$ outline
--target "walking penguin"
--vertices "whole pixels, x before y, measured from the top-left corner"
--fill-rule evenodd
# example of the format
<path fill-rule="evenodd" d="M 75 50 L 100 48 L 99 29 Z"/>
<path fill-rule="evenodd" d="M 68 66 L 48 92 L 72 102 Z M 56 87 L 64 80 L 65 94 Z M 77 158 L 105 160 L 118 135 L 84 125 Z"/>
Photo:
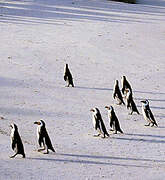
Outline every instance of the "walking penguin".
<path fill-rule="evenodd" d="M 122 86 L 122 90 L 121 90 L 124 96 L 126 94 L 125 90 L 128 89 L 131 91 L 132 94 L 132 89 L 130 84 L 127 80 L 125 76 L 122 76 L 121 81 Z"/>
<path fill-rule="evenodd" d="M 98 132 L 98 135 L 93 135 L 96 136 L 100 136 L 102 133 L 103 137 L 101 138 L 106 138 L 104 137 L 109 136 L 108 132 L 107 131 L 102 118 L 100 112 L 98 108 L 93 108 L 90 110 L 92 113 L 92 117 L 94 129 Z"/>
<path fill-rule="evenodd" d="M 17 125 L 13 123 L 10 125 L 11 129 L 11 136 L 10 134 L 11 140 L 11 144 L 13 151 L 14 149 L 15 154 L 10 157 L 10 158 L 14 158 L 17 154 L 21 154 L 24 159 L 25 157 L 24 147 L 21 139 L 21 138 L 19 134 Z"/>
<path fill-rule="evenodd" d="M 151 127 L 155 126 L 153 125 L 158 126 L 156 122 L 153 114 L 149 106 L 149 101 L 147 100 L 143 100 L 142 102 L 141 100 L 142 106 L 142 112 L 144 119 L 150 124 L 144 125 L 146 126 L 150 126 L 151 123 Z"/>
<path fill-rule="evenodd" d="M 125 105 L 124 101 L 123 100 L 123 99 L 119 86 L 118 80 L 115 80 L 115 82 L 113 92 L 113 98 L 117 100 L 118 101 L 118 105 L 124 104 Z"/>
<path fill-rule="evenodd" d="M 108 111 L 108 115 L 110 126 L 111 127 L 114 132 L 115 130 L 115 134 L 117 134 L 117 131 L 121 133 L 123 133 L 123 131 L 121 130 L 119 122 L 114 110 L 115 109 L 111 106 L 105 106 L 105 107 Z"/>
<path fill-rule="evenodd" d="M 130 89 L 127 89 L 125 90 L 126 94 L 126 105 L 127 109 L 131 109 L 130 115 L 134 114 L 132 113 L 135 112 L 138 114 L 139 114 L 139 112 L 133 99 L 132 92 L 131 93 Z"/>
<path fill-rule="evenodd" d="M 45 122 L 43 120 L 39 120 L 41 121 L 35 122 L 33 123 L 38 125 L 37 130 L 37 136 L 39 145 L 40 147 L 44 146 L 42 147 L 44 148 L 38 149 L 38 152 L 46 150 L 46 153 L 43 154 L 47 154 L 49 153 L 49 149 L 54 152 L 55 152 L 54 148 L 53 147 L 50 139 L 45 126 Z"/>
<path fill-rule="evenodd" d="M 67 83 L 67 87 L 69 87 L 71 85 L 73 87 L 74 87 L 72 75 L 69 69 L 68 64 L 66 64 L 64 70 L 64 79 Z"/>

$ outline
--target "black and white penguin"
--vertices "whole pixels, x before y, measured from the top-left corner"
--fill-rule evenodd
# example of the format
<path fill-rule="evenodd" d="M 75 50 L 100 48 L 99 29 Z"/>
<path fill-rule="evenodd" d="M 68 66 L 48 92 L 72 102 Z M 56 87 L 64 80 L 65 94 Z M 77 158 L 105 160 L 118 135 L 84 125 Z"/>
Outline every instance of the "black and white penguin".
<path fill-rule="evenodd" d="M 64 70 L 64 79 L 67 83 L 67 87 L 69 87 L 71 85 L 73 87 L 74 87 L 72 75 L 68 67 L 68 64 L 66 64 Z"/>
<path fill-rule="evenodd" d="M 124 96 L 126 94 L 125 90 L 128 89 L 131 91 L 132 94 L 132 90 L 131 86 L 127 80 L 125 76 L 122 76 L 121 81 L 122 86 L 122 90 L 121 90 Z"/>
<path fill-rule="evenodd" d="M 126 105 L 127 109 L 130 109 L 131 111 L 130 113 L 132 116 L 133 112 L 137 112 L 135 113 L 139 114 L 139 112 L 133 99 L 132 92 L 131 93 L 130 89 L 127 89 L 125 90 L 126 94 Z"/>
<path fill-rule="evenodd" d="M 92 108 L 90 111 L 92 112 L 92 116 L 93 124 L 95 130 L 98 131 L 98 135 L 93 135 L 96 136 L 100 136 L 102 133 L 104 139 L 106 136 L 110 136 L 109 135 L 104 124 L 101 114 L 98 108 Z"/>
<path fill-rule="evenodd" d="M 124 101 L 123 100 L 123 99 L 119 86 L 118 80 L 115 80 L 115 82 L 113 92 L 113 98 L 117 100 L 118 101 L 118 105 L 124 104 L 125 105 Z"/>
<path fill-rule="evenodd" d="M 25 157 L 24 147 L 21 139 L 21 138 L 19 134 L 18 129 L 16 124 L 13 123 L 10 125 L 11 129 L 11 136 L 10 134 L 11 140 L 11 144 L 13 151 L 14 149 L 15 154 L 10 157 L 10 158 L 14 158 L 17 154 L 21 154 L 24 159 Z"/>
<path fill-rule="evenodd" d="M 105 107 L 108 111 L 108 120 L 109 118 L 110 127 L 111 127 L 114 132 L 115 130 L 115 134 L 117 134 L 117 131 L 121 133 L 123 133 L 123 131 L 121 130 L 119 122 L 114 110 L 115 109 L 111 106 L 105 106 Z"/>
<path fill-rule="evenodd" d="M 146 126 L 150 126 L 151 123 L 151 127 L 155 126 L 153 125 L 158 126 L 156 122 L 153 114 L 149 106 L 149 101 L 147 100 L 143 100 L 142 102 L 141 100 L 142 106 L 142 112 L 144 119 L 150 124 L 144 125 Z"/>
<path fill-rule="evenodd" d="M 52 150 L 54 153 L 55 151 L 53 147 L 50 139 L 45 126 L 45 122 L 43 120 L 39 120 L 41 121 L 35 122 L 33 123 L 38 125 L 37 130 L 37 136 L 39 145 L 40 147 L 44 146 L 43 147 L 42 149 L 38 149 L 38 152 L 46 150 L 46 153 L 43 154 L 47 154 L 50 152 L 48 151 L 49 149 Z"/>

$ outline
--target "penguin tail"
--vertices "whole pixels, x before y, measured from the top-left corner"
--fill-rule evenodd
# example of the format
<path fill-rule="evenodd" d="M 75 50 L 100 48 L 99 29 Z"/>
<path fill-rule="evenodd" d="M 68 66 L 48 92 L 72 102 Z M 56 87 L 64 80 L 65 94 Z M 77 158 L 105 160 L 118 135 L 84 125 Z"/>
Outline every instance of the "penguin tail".
<path fill-rule="evenodd" d="M 155 121 L 155 124 L 158 128 L 158 125 Z"/>
<path fill-rule="evenodd" d="M 54 149 L 53 146 L 51 150 L 54 152 L 56 151 Z"/>
<path fill-rule="evenodd" d="M 109 134 L 107 133 L 106 134 L 109 138 Z"/>
<path fill-rule="evenodd" d="M 123 133 L 123 132 L 120 127 L 119 129 L 117 129 L 118 132 Z"/>

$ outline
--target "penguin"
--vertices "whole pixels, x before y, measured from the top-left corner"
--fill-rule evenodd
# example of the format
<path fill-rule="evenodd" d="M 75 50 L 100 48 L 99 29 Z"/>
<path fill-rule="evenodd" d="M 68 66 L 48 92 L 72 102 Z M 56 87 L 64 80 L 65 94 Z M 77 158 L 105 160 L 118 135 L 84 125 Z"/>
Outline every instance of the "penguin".
<path fill-rule="evenodd" d="M 125 90 L 128 89 L 131 91 L 132 94 L 132 90 L 131 86 L 127 80 L 125 76 L 122 76 L 121 81 L 122 86 L 122 90 L 121 90 L 124 96 L 126 94 Z"/>
<path fill-rule="evenodd" d="M 11 133 L 10 138 L 11 136 L 11 144 L 13 151 L 14 149 L 15 154 L 11 156 L 10 157 L 10 158 L 14 158 L 17 154 L 21 154 L 24 159 L 25 157 L 24 147 L 21 139 L 21 138 L 19 134 L 17 125 L 13 123 L 10 125 L 11 129 Z"/>
<path fill-rule="evenodd" d="M 66 64 L 64 70 L 64 80 L 68 83 L 67 86 L 68 88 L 71 84 L 72 87 L 74 87 L 72 75 L 68 67 L 68 64 Z"/>
<path fill-rule="evenodd" d="M 43 149 L 38 149 L 38 152 L 46 150 L 46 153 L 43 154 L 47 154 L 49 153 L 49 149 L 53 151 L 54 153 L 55 151 L 53 147 L 50 139 L 45 126 L 45 122 L 43 120 L 39 120 L 41 121 L 35 122 L 33 123 L 38 125 L 37 130 L 37 135 L 39 146 L 42 147 L 43 145 Z"/>
<path fill-rule="evenodd" d="M 126 105 L 127 109 L 131 109 L 130 115 L 134 114 L 132 113 L 135 112 L 138 114 L 139 114 L 139 112 L 133 99 L 132 92 L 131 93 L 130 89 L 127 88 L 125 91 L 126 93 Z"/>
<path fill-rule="evenodd" d="M 121 104 L 125 105 L 124 100 L 123 102 L 123 98 L 121 92 L 119 88 L 119 85 L 118 80 L 115 80 L 115 82 L 113 92 L 113 98 L 117 100 L 118 101 L 118 105 L 122 105 Z"/>
<path fill-rule="evenodd" d="M 150 126 L 151 123 L 151 127 L 155 126 L 153 125 L 158 126 L 156 122 L 153 114 L 149 106 L 149 101 L 147 100 L 143 100 L 141 101 L 142 105 L 142 112 L 144 119 L 150 124 L 144 125 L 146 126 Z"/>
<path fill-rule="evenodd" d="M 105 106 L 105 107 L 108 111 L 108 115 L 110 126 L 111 127 L 114 132 L 115 130 L 115 134 L 117 134 L 117 131 L 121 133 L 123 133 L 123 131 L 121 130 L 119 122 L 114 110 L 115 109 L 111 106 Z"/>
<path fill-rule="evenodd" d="M 102 133 L 103 137 L 101 138 L 105 138 L 106 136 L 109 137 L 109 135 L 104 124 L 101 114 L 98 108 L 93 108 L 90 110 L 92 113 L 93 125 L 95 130 L 98 131 L 99 134 L 97 135 L 93 135 L 96 136 L 100 136 Z"/>

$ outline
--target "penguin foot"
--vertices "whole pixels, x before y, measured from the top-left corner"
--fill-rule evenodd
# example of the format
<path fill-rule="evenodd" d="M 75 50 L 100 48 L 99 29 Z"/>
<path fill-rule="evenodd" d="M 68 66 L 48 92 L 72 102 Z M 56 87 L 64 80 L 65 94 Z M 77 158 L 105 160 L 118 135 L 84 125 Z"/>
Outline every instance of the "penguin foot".
<path fill-rule="evenodd" d="M 42 154 L 49 154 L 49 151 L 45 152 Z"/>
<path fill-rule="evenodd" d="M 43 149 L 39 149 L 36 151 L 40 152 L 45 150 L 45 148 Z"/>
<path fill-rule="evenodd" d="M 143 125 L 146 126 L 150 126 L 150 122 L 149 124 Z"/>
<path fill-rule="evenodd" d="M 109 129 L 109 131 L 115 131 L 113 129 Z"/>
<path fill-rule="evenodd" d="M 17 154 L 18 153 L 15 154 L 11 156 L 10 157 L 10 158 L 14 158 Z"/>
<path fill-rule="evenodd" d="M 104 136 L 100 137 L 104 139 L 106 137 Z"/>
<path fill-rule="evenodd" d="M 102 134 L 96 134 L 98 135 L 93 135 L 93 137 L 97 137 L 101 135 Z"/>

